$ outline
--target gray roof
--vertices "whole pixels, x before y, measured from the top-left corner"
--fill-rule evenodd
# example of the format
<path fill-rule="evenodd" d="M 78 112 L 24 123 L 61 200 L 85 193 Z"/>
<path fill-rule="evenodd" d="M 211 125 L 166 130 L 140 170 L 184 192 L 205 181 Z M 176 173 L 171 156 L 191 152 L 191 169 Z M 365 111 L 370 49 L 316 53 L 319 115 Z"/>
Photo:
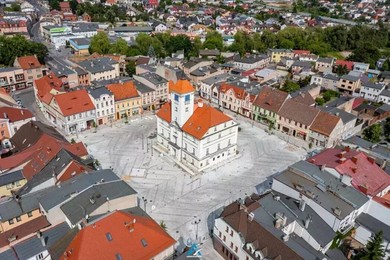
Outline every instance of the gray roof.
<path fill-rule="evenodd" d="M 323 171 L 317 166 L 305 161 L 299 161 L 291 166 L 281 174 L 275 177 L 275 179 L 294 189 L 296 189 L 295 185 L 298 184 L 302 186 L 305 191 L 311 191 L 315 196 L 316 202 L 329 212 L 339 219 L 343 219 L 353 211 L 359 208 L 367 202 L 368 198 L 353 188 L 353 187 L 344 185 L 341 181 L 325 170 Z M 339 216 L 334 214 L 333 209 L 337 207 L 342 211 Z"/>
<path fill-rule="evenodd" d="M 164 78 L 157 74 L 153 72 L 145 72 L 147 73 L 143 73 L 136 76 L 138 76 L 143 78 L 155 85 L 158 85 L 167 83 L 168 81 Z"/>
<path fill-rule="evenodd" d="M 46 245 L 44 246 L 42 245 L 41 238 L 34 236 L 15 245 L 13 247 L 19 259 L 27 259 L 32 257 L 48 249 L 61 239 L 65 237 L 70 230 L 71 230 L 66 222 L 62 223 L 42 232 L 42 236 L 45 241 Z"/>
<path fill-rule="evenodd" d="M 18 170 L 10 173 L 7 173 L 0 175 L 0 186 L 6 185 L 10 183 L 18 181 L 24 179 L 24 177 L 22 173 L 22 170 Z"/>
<path fill-rule="evenodd" d="M 232 76 L 231 75 L 227 73 L 222 73 L 224 74 L 221 74 L 214 76 L 209 77 L 205 79 L 201 80 L 202 82 L 208 85 L 212 85 L 216 83 L 224 81 L 228 78 Z"/>
<path fill-rule="evenodd" d="M 383 90 L 380 94 L 381 96 L 390 97 L 390 89 L 387 89 Z"/>
<path fill-rule="evenodd" d="M 333 100 L 325 105 L 323 110 L 330 110 L 331 108 L 335 108 L 340 106 L 344 104 L 352 99 L 352 97 L 346 96 L 340 96 L 340 97 L 334 100 Z"/>
<path fill-rule="evenodd" d="M 343 124 L 346 124 L 358 118 L 356 116 L 341 109 L 337 108 L 333 108 L 329 110 L 324 110 L 327 112 L 337 116 L 342 119 Z M 322 109 L 321 106 L 320 109 Z"/>
<path fill-rule="evenodd" d="M 46 211 L 47 211 L 63 202 L 64 201 L 70 198 L 71 194 L 77 193 L 82 191 L 102 180 L 106 182 L 114 181 L 115 180 L 119 180 L 118 176 L 110 169 L 106 169 L 88 173 L 78 175 L 67 181 L 63 183 L 59 186 L 52 187 L 47 190 L 44 197 L 40 198 L 39 202 Z"/>
<path fill-rule="evenodd" d="M 234 59 L 235 62 L 243 63 L 248 64 L 253 64 L 262 60 L 267 59 L 270 57 L 266 55 L 249 55 L 251 56 L 246 56 L 242 57 L 236 56 Z"/>
<path fill-rule="evenodd" d="M 121 180 L 116 180 L 118 181 L 106 182 L 94 185 L 89 188 L 81 193 L 77 195 L 72 199 L 65 203 L 60 207 L 63 212 L 71 223 L 75 225 L 84 218 L 87 214 L 89 215 L 109 200 L 112 200 L 126 196 L 136 194 L 136 191 L 130 187 L 127 183 Z"/>
<path fill-rule="evenodd" d="M 115 27 L 113 30 L 113 31 L 118 33 L 123 32 L 151 32 L 153 31 L 153 27 L 149 26 L 127 26 L 123 27 Z"/>
<path fill-rule="evenodd" d="M 297 60 L 299 61 L 295 61 L 292 65 L 292 66 L 301 67 L 308 69 L 312 68 L 312 63 L 308 61 L 303 61 Z"/>
<path fill-rule="evenodd" d="M 255 220 L 259 223 L 261 223 L 265 226 L 274 225 L 274 218 L 269 215 L 270 213 L 273 217 L 277 213 L 283 213 L 287 218 L 287 225 L 295 221 L 303 228 L 305 227 L 305 222 L 310 215 L 313 218 L 309 225 L 307 230 L 310 235 L 319 243 L 324 247 L 331 241 L 335 238 L 335 233 L 332 229 L 310 206 L 306 205 L 305 210 L 301 211 L 299 208 L 299 203 L 296 203 L 296 200 L 284 195 L 277 192 L 271 192 L 266 195 L 259 200 L 261 206 L 253 212 L 255 215 Z M 280 196 L 280 201 L 276 201 L 273 196 Z M 295 215 L 291 212 L 292 210 L 295 214 Z"/>
<path fill-rule="evenodd" d="M 74 68 L 78 75 L 84 75 L 89 73 L 87 72 L 83 69 L 79 67 L 76 67 Z"/>
<path fill-rule="evenodd" d="M 80 46 L 81 45 L 90 45 L 91 40 L 87 38 L 71 38 L 73 39 L 69 39 L 69 40 L 74 42 L 75 43 Z"/>
<path fill-rule="evenodd" d="M 100 57 L 100 58 L 85 60 L 79 63 L 80 66 L 84 69 L 91 73 L 98 73 L 107 71 L 114 70 L 114 67 L 112 65 L 116 63 L 115 61 L 110 58 L 106 57 Z"/>
<path fill-rule="evenodd" d="M 52 60 L 49 62 L 50 68 L 50 70 L 58 77 L 71 75 L 76 73 L 75 71 L 54 60 Z"/>
<path fill-rule="evenodd" d="M 375 83 L 369 81 L 362 84 L 365 87 L 374 89 L 381 90 L 386 87 L 384 85 Z"/>
<path fill-rule="evenodd" d="M 319 58 L 318 57 L 317 62 L 326 63 L 332 63 L 334 59 L 332 58 Z"/>
<path fill-rule="evenodd" d="M 16 255 L 14 251 L 11 249 L 9 249 L 0 253 L 0 259 L 9 260 L 19 260 L 19 259 Z"/>
<path fill-rule="evenodd" d="M 103 87 L 99 87 L 97 88 L 89 89 L 89 93 L 94 99 L 98 99 L 103 95 L 108 95 L 112 96 L 113 95 L 107 88 Z"/>
<path fill-rule="evenodd" d="M 154 92 L 155 90 L 138 81 L 135 78 L 134 83 L 135 85 L 137 90 L 142 94 L 147 93 Z"/>
<path fill-rule="evenodd" d="M 387 225 L 373 217 L 365 213 L 363 213 L 359 215 L 359 216 L 356 220 L 357 223 L 362 226 L 371 231 L 373 232 L 371 233 L 376 233 L 382 230 L 383 232 L 383 238 L 388 242 L 390 242 L 390 226 Z"/>
<path fill-rule="evenodd" d="M 348 139 L 343 141 L 343 144 L 350 145 L 354 147 L 361 148 L 366 150 L 365 152 L 370 154 L 378 159 L 383 159 L 390 160 L 390 149 L 384 146 L 370 142 L 358 136 L 353 136 Z"/>
<path fill-rule="evenodd" d="M 3 72 L 8 72 L 20 69 L 21 68 L 11 67 L 2 67 L 4 68 L 0 68 L 0 73 Z"/>
<path fill-rule="evenodd" d="M 99 27 L 97 23 L 91 23 L 79 22 L 81 23 L 77 23 L 72 26 L 72 31 L 73 33 L 82 32 L 95 31 L 100 28 Z"/>
<path fill-rule="evenodd" d="M 328 74 L 324 74 L 323 77 L 323 78 L 328 79 L 335 81 L 338 81 L 339 79 L 340 78 L 336 75 L 331 73 L 326 73 Z"/>
<path fill-rule="evenodd" d="M 350 81 L 358 81 L 359 79 L 358 77 L 350 75 L 346 74 L 348 75 L 345 75 L 341 76 L 341 79 L 344 79 Z"/>

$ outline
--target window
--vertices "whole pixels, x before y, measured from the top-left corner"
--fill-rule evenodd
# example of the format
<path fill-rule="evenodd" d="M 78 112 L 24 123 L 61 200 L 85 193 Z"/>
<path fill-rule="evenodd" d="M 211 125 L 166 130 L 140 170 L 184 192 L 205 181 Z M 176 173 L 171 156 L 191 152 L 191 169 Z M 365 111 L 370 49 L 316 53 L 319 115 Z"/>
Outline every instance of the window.
<path fill-rule="evenodd" d="M 43 253 L 41 253 L 35 257 L 37 258 L 35 259 L 39 260 L 44 259 Z"/>
<path fill-rule="evenodd" d="M 238 252 L 238 248 L 239 247 L 235 246 L 235 250 L 236 254 Z"/>
<path fill-rule="evenodd" d="M 233 250 L 234 245 L 232 241 L 230 244 L 230 248 L 232 248 Z"/>
<path fill-rule="evenodd" d="M 189 108 L 187 106 L 185 109 L 185 112 L 189 112 Z"/>
<path fill-rule="evenodd" d="M 224 235 L 223 237 L 223 241 L 226 242 L 226 236 Z"/>
<path fill-rule="evenodd" d="M 14 220 L 12 219 L 11 219 L 8 221 L 10 225 L 14 224 Z"/>
<path fill-rule="evenodd" d="M 219 237 L 222 237 L 222 234 L 220 230 L 219 233 Z"/>
<path fill-rule="evenodd" d="M 226 230 L 227 234 L 229 232 L 229 228 L 230 227 L 226 226 Z"/>
<path fill-rule="evenodd" d="M 189 104 L 190 102 L 191 95 L 190 97 L 190 95 L 186 95 L 185 98 L 185 104 Z"/>
<path fill-rule="evenodd" d="M 17 218 L 16 216 L 16 221 L 19 222 L 21 221 L 21 217 L 19 215 Z"/>
<path fill-rule="evenodd" d="M 179 100 L 179 96 L 176 94 L 174 94 L 174 100 L 178 102 Z"/>
<path fill-rule="evenodd" d="M 231 236 L 233 236 L 233 230 L 231 230 L 230 235 Z"/>
<path fill-rule="evenodd" d="M 175 112 L 178 112 L 178 107 L 175 107 Z"/>

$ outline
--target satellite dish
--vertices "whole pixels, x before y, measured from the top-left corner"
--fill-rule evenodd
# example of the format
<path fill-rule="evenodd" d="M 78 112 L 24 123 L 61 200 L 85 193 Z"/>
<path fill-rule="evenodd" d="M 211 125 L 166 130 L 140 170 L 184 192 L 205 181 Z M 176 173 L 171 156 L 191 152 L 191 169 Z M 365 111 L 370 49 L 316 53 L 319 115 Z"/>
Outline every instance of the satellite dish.
<path fill-rule="evenodd" d="M 155 210 L 156 206 L 154 205 L 152 205 L 151 208 L 153 210 Z"/>

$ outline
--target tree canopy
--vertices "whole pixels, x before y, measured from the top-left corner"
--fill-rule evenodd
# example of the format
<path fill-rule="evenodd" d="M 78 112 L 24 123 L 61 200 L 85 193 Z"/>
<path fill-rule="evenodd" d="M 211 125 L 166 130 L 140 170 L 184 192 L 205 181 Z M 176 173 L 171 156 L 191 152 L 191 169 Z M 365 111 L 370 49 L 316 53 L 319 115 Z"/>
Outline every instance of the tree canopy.
<path fill-rule="evenodd" d="M 382 244 L 383 242 L 383 231 L 380 231 L 377 233 L 372 237 L 370 239 L 367 243 L 366 248 L 356 255 L 353 259 L 360 260 L 380 260 L 384 258 L 385 254 L 384 249 Z"/>
<path fill-rule="evenodd" d="M 374 143 L 378 143 L 380 141 L 382 133 L 382 128 L 380 124 L 375 124 L 370 126 L 363 131 L 364 139 L 368 140 L 369 141 Z"/>
<path fill-rule="evenodd" d="M 106 54 L 110 52 L 111 48 L 110 42 L 108 37 L 106 33 L 102 32 L 98 32 L 97 34 L 93 36 L 91 40 L 89 49 L 90 53 L 96 53 L 94 52 L 101 54 Z"/>
<path fill-rule="evenodd" d="M 48 53 L 46 46 L 42 44 L 27 40 L 24 36 L 17 35 L 13 37 L 0 36 L 0 64 L 8 66 L 12 65 L 16 57 L 28 55 L 36 55 L 40 62 L 43 63 L 45 58 Z"/>

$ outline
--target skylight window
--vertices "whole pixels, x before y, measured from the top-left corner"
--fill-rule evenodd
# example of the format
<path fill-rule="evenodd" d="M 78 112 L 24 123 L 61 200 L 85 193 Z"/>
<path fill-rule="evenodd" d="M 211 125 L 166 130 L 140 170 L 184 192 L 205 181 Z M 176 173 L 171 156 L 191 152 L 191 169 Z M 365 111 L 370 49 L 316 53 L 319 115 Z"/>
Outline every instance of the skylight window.
<path fill-rule="evenodd" d="M 110 232 L 109 232 L 105 234 L 108 241 L 112 241 L 113 240 L 112 236 Z"/>

